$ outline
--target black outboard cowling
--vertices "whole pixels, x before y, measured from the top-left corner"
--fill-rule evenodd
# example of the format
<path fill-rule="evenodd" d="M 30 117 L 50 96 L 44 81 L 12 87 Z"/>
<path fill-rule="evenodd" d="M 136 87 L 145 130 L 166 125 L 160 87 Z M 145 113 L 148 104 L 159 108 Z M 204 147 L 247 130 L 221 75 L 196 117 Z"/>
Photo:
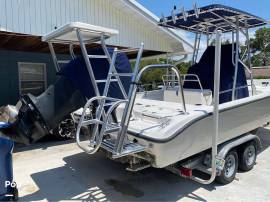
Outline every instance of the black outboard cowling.
<path fill-rule="evenodd" d="M 58 73 L 59 77 L 54 85 L 49 86 L 47 90 L 40 95 L 36 97 L 30 94 L 22 96 L 21 101 L 22 105 L 19 110 L 18 118 L 10 127 L 0 131 L 0 134 L 10 137 L 12 140 L 26 144 L 34 142 L 53 131 L 59 124 L 62 120 L 72 112 L 84 106 L 86 102 L 86 98 L 90 98 L 96 96 L 84 61 L 83 57 L 78 57 L 63 67 Z M 90 59 L 95 78 L 98 80 L 107 78 L 109 69 L 109 63 L 107 59 L 103 58 L 94 59 Z M 131 73 L 131 66 L 125 53 L 119 53 L 116 59 L 115 67 L 119 73 Z M 116 98 L 123 98 L 118 85 L 116 82 L 110 84 L 109 96 Z M 104 55 L 103 50 L 104 49 L 99 48 L 95 49 L 91 49 L 87 52 L 92 55 Z M 124 76 L 121 80 L 126 91 L 127 92 L 129 88 L 131 79 Z M 103 92 L 104 87 L 104 83 L 98 86 L 101 93 Z M 111 56 L 113 52 L 113 48 L 107 48 Z"/>
<path fill-rule="evenodd" d="M 64 77 L 60 77 L 55 84 L 50 86 L 47 90 L 37 97 L 30 94 L 22 96 L 20 100 L 22 105 L 19 110 L 18 117 L 16 121 L 8 128 L 2 130 L 3 133 L 8 135 L 14 141 L 26 144 L 29 144 L 36 141 L 49 133 L 58 126 L 58 125 L 63 119 L 67 115 L 84 105 L 86 101 L 84 96 L 74 87 L 72 83 L 69 79 Z"/>

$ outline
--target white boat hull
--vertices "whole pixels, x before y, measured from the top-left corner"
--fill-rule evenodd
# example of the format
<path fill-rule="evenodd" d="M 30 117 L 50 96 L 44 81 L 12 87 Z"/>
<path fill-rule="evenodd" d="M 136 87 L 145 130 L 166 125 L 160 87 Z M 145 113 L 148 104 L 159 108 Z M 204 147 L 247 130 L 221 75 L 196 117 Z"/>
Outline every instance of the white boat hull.
<path fill-rule="evenodd" d="M 133 133 L 128 137 L 137 139 L 139 143 L 147 146 L 150 148 L 146 151 L 154 156 L 153 166 L 160 168 L 165 167 L 172 164 L 208 149 L 211 148 L 211 139 L 214 128 L 213 116 L 211 112 L 208 112 L 190 121 L 184 125 L 180 125 L 176 132 L 170 136 L 164 139 L 157 139 L 151 138 L 143 133 Z M 220 107 L 219 144 L 229 140 L 230 140 L 255 129 L 263 125 L 270 120 L 270 93 L 262 93 L 264 94 L 257 95 L 227 103 L 221 104 Z"/>

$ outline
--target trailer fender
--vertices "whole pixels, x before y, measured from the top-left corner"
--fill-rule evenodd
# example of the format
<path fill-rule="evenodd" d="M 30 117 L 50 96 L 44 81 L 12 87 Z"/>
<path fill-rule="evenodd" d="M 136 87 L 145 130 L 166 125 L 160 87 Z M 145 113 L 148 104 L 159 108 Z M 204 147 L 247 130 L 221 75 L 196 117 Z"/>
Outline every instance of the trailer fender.
<path fill-rule="evenodd" d="M 228 152 L 232 149 L 237 147 L 238 146 L 250 141 L 254 141 L 256 142 L 256 146 L 258 151 L 262 148 L 262 145 L 259 137 L 256 135 L 248 133 L 244 135 L 229 141 L 222 144 L 218 147 L 218 156 L 223 159 L 225 158 Z"/>

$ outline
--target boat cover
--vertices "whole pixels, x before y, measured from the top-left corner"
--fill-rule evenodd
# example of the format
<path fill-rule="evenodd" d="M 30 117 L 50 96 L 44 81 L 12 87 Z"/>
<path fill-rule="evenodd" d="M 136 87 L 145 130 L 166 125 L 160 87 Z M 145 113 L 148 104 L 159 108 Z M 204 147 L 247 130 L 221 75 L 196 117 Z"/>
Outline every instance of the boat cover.
<path fill-rule="evenodd" d="M 203 89 L 209 89 L 214 91 L 214 66 L 215 50 L 215 46 L 209 46 L 203 54 L 199 62 L 190 67 L 187 74 L 194 74 L 198 75 L 202 85 Z M 232 62 L 232 44 L 226 45 L 221 45 L 221 58 L 220 81 L 220 91 L 229 90 L 233 88 L 233 82 L 235 67 Z M 243 98 L 249 96 L 245 72 L 243 65 L 239 62 L 238 66 L 237 79 L 236 87 L 244 86 L 246 87 L 236 90 L 236 94 L 235 98 L 238 99 Z M 232 91 L 220 94 L 220 103 L 224 103 L 232 100 Z M 184 84 L 184 88 L 199 89 L 200 87 L 197 82 L 187 82 Z M 189 79 L 195 79 L 186 77 L 187 81 Z"/>
<path fill-rule="evenodd" d="M 62 68 L 58 74 L 66 77 L 70 79 L 75 87 L 79 89 L 83 95 L 89 99 L 90 98 L 96 96 L 91 82 L 89 74 L 82 56 L 76 58 Z M 90 60 L 92 67 L 96 80 L 107 79 L 109 68 L 109 63 L 107 59 L 101 58 L 95 59 L 97 58 L 91 58 Z M 131 66 L 129 61 L 125 53 L 118 53 L 116 60 L 115 66 L 118 73 L 131 73 Z M 109 91 L 108 96 L 116 98 L 123 98 L 122 94 L 118 85 L 117 82 L 111 82 Z M 99 48 L 89 49 L 88 52 L 89 55 L 104 55 L 103 49 Z M 127 93 L 130 85 L 131 77 L 122 77 L 121 80 L 125 89 Z M 102 95 L 105 83 L 99 83 L 98 85 L 101 96 Z M 109 47 L 108 52 L 112 55 L 114 48 Z"/>

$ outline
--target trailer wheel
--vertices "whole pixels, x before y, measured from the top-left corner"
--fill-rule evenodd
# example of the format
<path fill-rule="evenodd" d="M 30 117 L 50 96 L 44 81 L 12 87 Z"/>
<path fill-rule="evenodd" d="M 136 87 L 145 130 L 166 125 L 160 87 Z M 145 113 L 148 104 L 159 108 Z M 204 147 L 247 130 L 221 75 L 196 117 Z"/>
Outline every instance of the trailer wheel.
<path fill-rule="evenodd" d="M 247 171 L 251 170 L 254 166 L 256 162 L 257 155 L 257 151 L 256 147 L 255 142 L 251 142 L 249 143 L 244 145 L 242 149 L 240 150 L 239 155 L 239 169 L 243 171 Z"/>
<path fill-rule="evenodd" d="M 221 184 L 227 184 L 233 181 L 237 172 L 238 168 L 238 156 L 237 152 L 233 150 L 233 151 L 228 152 L 228 153 L 225 158 L 225 164 L 223 169 L 220 175 L 216 177 L 216 181 Z"/>

